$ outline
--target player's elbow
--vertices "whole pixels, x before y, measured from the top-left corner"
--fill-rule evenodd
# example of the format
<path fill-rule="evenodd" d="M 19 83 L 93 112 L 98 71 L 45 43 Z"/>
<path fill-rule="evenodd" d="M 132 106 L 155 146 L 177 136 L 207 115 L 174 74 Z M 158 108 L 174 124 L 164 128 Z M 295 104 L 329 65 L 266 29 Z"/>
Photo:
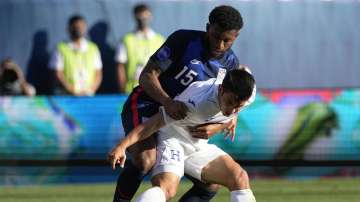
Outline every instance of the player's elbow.
<path fill-rule="evenodd" d="M 148 73 L 143 72 L 140 74 L 139 81 L 139 85 L 142 86 L 146 86 L 147 81 L 149 80 L 149 76 L 147 75 Z"/>

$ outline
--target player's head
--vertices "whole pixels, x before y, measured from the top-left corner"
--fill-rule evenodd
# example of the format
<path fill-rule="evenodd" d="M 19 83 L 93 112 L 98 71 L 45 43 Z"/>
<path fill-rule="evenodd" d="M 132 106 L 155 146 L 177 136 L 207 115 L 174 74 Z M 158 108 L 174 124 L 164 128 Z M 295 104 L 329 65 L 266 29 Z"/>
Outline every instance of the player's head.
<path fill-rule="evenodd" d="M 238 10 L 230 6 L 223 5 L 214 8 L 209 15 L 209 21 L 206 28 L 207 34 L 208 43 L 210 55 L 213 57 L 217 57 L 225 53 L 231 47 L 238 35 L 240 30 L 243 26 L 243 22 L 242 17 Z"/>
<path fill-rule="evenodd" d="M 228 116 L 239 111 L 239 110 L 247 101 L 252 95 L 255 84 L 255 80 L 253 76 L 249 72 L 244 69 L 233 69 L 235 70 L 228 71 L 223 81 L 224 82 L 220 85 L 219 94 L 219 100 L 220 108 L 222 112 L 225 116 Z"/>
<path fill-rule="evenodd" d="M 150 9 L 148 5 L 144 4 L 139 4 L 135 6 L 133 10 L 134 17 L 136 21 L 138 30 L 139 29 L 143 29 L 149 26 L 150 22 L 152 18 L 151 10 Z"/>
<path fill-rule="evenodd" d="M 87 27 L 86 22 L 84 17 L 80 15 L 74 15 L 69 19 L 68 24 L 68 29 L 70 37 L 72 40 L 76 40 L 85 36 L 87 29 Z"/>

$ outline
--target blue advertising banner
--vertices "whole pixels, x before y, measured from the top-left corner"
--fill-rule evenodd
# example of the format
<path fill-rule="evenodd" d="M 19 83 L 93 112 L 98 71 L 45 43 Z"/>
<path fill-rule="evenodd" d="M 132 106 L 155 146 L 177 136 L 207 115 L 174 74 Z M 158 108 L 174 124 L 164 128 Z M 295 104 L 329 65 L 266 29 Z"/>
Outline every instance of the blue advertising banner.
<path fill-rule="evenodd" d="M 322 89 L 320 90 L 264 90 L 258 93 L 256 100 L 251 106 L 240 113 L 238 118 L 237 135 L 234 142 L 225 139 L 222 134 L 215 135 L 210 141 L 222 148 L 236 159 L 240 160 L 311 160 L 328 161 L 349 160 L 356 161 L 360 160 L 360 90 L 356 89 L 343 90 L 339 89 Z M 68 160 L 74 159 L 105 160 L 107 152 L 111 149 L 124 134 L 121 123 L 120 113 L 126 97 L 120 96 L 77 97 L 0 97 L 0 160 Z M 68 167 L 57 167 L 27 168 L 1 165 L 0 170 L 0 184 L 37 183 L 59 181 L 79 181 L 71 177 L 72 173 L 80 172 Z M 341 175 L 346 168 L 338 168 L 334 167 L 317 174 L 324 176 Z M 257 176 L 266 176 L 271 175 L 270 168 L 256 168 L 253 174 Z M 296 169 L 286 168 L 279 173 L 285 176 L 293 176 L 298 175 Z M 352 175 L 360 175 L 359 168 L 352 171 Z M 105 179 L 113 179 L 113 176 L 94 179 L 99 181 Z M 97 169 L 93 175 L 101 175 L 101 169 Z"/>

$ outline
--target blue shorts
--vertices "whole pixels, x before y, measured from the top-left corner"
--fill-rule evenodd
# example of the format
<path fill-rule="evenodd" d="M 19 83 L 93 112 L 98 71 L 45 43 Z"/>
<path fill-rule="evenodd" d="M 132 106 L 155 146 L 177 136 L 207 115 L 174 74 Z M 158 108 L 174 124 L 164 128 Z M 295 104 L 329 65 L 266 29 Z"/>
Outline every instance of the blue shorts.
<path fill-rule="evenodd" d="M 142 99 L 144 93 L 143 88 L 136 87 L 133 91 L 129 96 L 124 105 L 122 111 L 121 115 L 122 123 L 125 133 L 125 137 L 133 129 L 140 124 L 145 120 L 149 118 L 155 114 L 159 111 L 160 104 L 147 100 Z"/>

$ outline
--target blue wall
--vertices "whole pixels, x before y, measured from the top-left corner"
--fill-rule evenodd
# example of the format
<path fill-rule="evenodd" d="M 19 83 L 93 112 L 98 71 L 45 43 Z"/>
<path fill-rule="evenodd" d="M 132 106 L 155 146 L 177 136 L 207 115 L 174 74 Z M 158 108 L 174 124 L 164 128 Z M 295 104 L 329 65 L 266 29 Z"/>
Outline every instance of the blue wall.
<path fill-rule="evenodd" d="M 151 0 L 147 2 L 151 5 L 154 15 L 153 27 L 167 37 L 172 31 L 180 28 L 204 30 L 209 11 L 216 5 L 227 3 L 239 9 L 243 15 L 245 22 L 245 26 L 233 48 L 243 63 L 252 66 L 259 88 L 292 88 L 315 87 L 347 87 L 360 86 L 360 56 L 360 29 L 359 25 L 360 13 L 360 2 L 355 0 L 331 1 L 308 0 L 280 1 L 270 0 L 252 1 L 170 1 Z M 67 38 L 66 31 L 66 24 L 68 17 L 75 13 L 83 14 L 87 18 L 90 30 L 90 37 L 100 46 L 105 66 L 105 78 L 100 92 L 112 92 L 116 89 L 113 58 L 114 49 L 124 33 L 134 28 L 132 17 L 132 8 L 139 0 L 100 0 L 94 1 L 80 0 L 3 0 L 0 3 L 0 59 L 10 55 L 18 62 L 27 73 L 27 77 L 37 87 L 39 92 L 47 92 L 48 84 L 51 80 L 46 69 L 49 55 L 58 41 Z"/>

